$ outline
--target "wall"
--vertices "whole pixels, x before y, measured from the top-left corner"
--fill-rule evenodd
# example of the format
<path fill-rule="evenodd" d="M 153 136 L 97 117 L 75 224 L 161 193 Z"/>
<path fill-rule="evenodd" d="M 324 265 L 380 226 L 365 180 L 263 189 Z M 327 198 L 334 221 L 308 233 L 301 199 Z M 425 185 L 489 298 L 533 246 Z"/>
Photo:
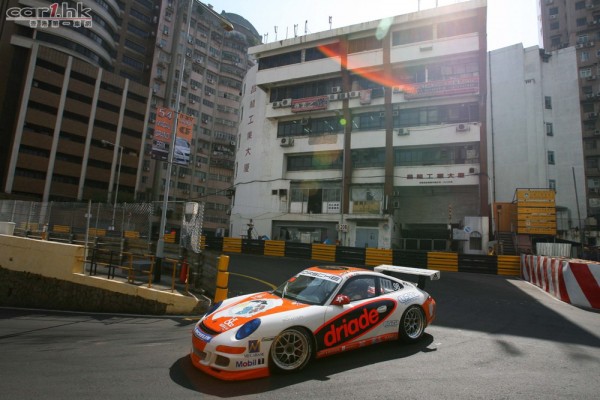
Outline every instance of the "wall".
<path fill-rule="evenodd" d="M 68 309 L 75 307 L 85 307 L 85 311 L 110 312 L 132 312 L 148 314 L 198 314 L 208 303 L 207 299 L 173 293 L 126 283 L 117 280 L 85 275 L 83 271 L 84 246 L 73 245 L 5 235 L 0 235 L 0 266 L 1 272 L 0 305 L 12 305 L 33 306 L 45 308 L 59 308 L 71 304 Z"/>

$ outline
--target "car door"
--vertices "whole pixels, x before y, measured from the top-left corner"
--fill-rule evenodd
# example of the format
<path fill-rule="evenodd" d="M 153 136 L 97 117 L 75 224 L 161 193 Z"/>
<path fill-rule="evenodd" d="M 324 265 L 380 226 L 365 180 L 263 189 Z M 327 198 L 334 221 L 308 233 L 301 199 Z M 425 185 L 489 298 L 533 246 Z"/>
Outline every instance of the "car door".
<path fill-rule="evenodd" d="M 347 296 L 349 303 L 340 305 L 330 304 L 325 306 L 325 322 L 315 333 L 318 349 L 317 354 L 321 356 L 351 349 L 372 343 L 373 341 L 387 339 L 381 336 L 396 331 L 386 326 L 385 322 L 393 313 L 396 307 L 396 302 L 385 296 L 381 296 L 379 277 L 375 275 L 362 274 L 350 278 L 333 298 L 334 300 L 340 296 Z"/>

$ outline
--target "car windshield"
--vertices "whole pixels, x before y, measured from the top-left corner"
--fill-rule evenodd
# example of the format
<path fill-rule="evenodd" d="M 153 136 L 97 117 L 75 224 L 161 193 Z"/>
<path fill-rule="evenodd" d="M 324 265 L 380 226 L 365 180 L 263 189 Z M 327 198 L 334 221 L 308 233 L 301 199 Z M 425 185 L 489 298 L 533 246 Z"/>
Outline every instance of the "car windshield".
<path fill-rule="evenodd" d="M 338 286 L 338 283 L 331 280 L 325 279 L 318 277 L 300 274 L 300 275 L 293 277 L 272 292 L 274 294 L 283 298 L 291 299 L 303 303 L 314 305 L 323 305 Z"/>

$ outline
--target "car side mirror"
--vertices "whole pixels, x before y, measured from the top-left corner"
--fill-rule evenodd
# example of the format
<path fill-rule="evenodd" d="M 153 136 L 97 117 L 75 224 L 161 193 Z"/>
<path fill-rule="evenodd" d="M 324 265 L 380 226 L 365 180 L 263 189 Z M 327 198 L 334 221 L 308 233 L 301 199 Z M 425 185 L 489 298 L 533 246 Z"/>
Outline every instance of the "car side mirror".
<path fill-rule="evenodd" d="M 341 306 L 350 303 L 350 299 L 347 295 L 339 294 L 341 295 L 337 295 L 331 304 L 333 305 L 337 305 Z"/>

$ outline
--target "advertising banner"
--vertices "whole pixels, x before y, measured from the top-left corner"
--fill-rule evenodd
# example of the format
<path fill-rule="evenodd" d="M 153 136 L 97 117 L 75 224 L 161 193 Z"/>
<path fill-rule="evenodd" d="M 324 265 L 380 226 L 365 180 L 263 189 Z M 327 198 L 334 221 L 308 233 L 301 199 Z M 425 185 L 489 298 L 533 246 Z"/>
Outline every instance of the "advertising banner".
<path fill-rule="evenodd" d="M 175 115 L 174 111 L 168 108 L 158 107 L 156 111 L 156 116 L 154 133 L 152 151 L 152 158 L 163 161 L 167 161 L 170 149 L 172 129 Z M 190 116 L 183 114 L 179 114 L 178 117 L 174 151 L 173 156 L 173 163 L 183 165 L 188 165 L 190 161 L 192 133 L 196 121 L 195 117 Z"/>

